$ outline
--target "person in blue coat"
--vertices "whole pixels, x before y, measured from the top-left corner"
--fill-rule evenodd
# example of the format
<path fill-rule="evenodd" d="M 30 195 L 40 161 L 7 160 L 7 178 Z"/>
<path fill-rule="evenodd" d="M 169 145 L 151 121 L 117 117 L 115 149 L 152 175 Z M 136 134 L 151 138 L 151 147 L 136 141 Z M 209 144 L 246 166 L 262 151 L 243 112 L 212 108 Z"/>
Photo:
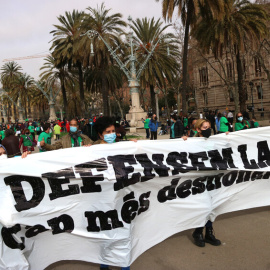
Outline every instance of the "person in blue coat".
<path fill-rule="evenodd" d="M 155 115 L 154 113 L 150 121 L 149 122 L 149 126 L 151 134 L 151 136 L 150 140 L 157 140 L 157 136 L 158 124 L 156 113 Z"/>

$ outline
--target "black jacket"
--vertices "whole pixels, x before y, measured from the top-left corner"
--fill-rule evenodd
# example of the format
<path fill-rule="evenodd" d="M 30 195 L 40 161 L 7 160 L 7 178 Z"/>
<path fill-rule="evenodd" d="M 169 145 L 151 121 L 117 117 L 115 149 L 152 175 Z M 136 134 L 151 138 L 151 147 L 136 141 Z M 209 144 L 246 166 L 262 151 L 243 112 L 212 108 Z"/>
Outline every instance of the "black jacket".
<path fill-rule="evenodd" d="M 88 123 L 89 124 L 85 124 L 82 128 L 82 130 L 81 128 L 83 134 L 88 136 L 91 140 L 96 141 L 98 138 L 96 131 L 93 125 L 92 125 Z"/>
<path fill-rule="evenodd" d="M 184 127 L 182 122 L 180 122 L 182 121 L 178 119 L 175 123 L 174 126 L 174 132 L 175 138 L 181 138 L 184 134 Z M 172 132 L 170 129 L 170 138 L 172 138 Z"/>

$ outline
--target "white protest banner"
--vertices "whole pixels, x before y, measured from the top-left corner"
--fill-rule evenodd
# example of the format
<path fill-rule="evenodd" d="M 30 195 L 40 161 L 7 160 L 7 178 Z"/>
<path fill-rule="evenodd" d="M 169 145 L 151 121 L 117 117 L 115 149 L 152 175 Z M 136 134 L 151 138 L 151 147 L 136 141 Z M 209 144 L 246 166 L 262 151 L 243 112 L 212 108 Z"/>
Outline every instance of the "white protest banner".
<path fill-rule="evenodd" d="M 214 221 L 217 216 L 229 212 L 250 208 L 270 205 L 270 149 L 270 127 L 213 136 L 208 139 L 202 138 L 190 138 L 186 141 L 180 140 L 171 140 L 126 142 L 60 150 L 31 155 L 24 159 L 17 158 L 1 161 L 0 170 L 0 218 L 1 240 L 0 251 L 1 255 L 0 269 L 29 270 L 43 269 L 54 262 L 62 260 L 80 260 L 118 266 L 128 266 L 143 252 L 172 235 L 187 229 L 204 226 L 208 220 Z"/>

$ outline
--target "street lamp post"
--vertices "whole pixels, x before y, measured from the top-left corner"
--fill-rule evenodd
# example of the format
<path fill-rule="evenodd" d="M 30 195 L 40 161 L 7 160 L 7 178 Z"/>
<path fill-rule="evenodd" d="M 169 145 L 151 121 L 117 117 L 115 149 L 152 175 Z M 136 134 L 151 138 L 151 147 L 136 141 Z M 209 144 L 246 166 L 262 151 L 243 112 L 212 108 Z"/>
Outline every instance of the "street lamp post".
<path fill-rule="evenodd" d="M 129 81 L 129 85 L 132 104 L 128 114 L 126 116 L 127 120 L 130 120 L 130 127 L 142 127 L 143 125 L 141 119 L 146 117 L 146 114 L 142 108 L 140 104 L 139 92 L 140 80 L 141 75 L 147 64 L 153 54 L 155 49 L 159 43 L 161 39 L 165 38 L 165 36 L 160 37 L 150 52 L 143 44 L 142 45 L 148 54 L 146 58 L 137 71 L 135 63 L 138 62 L 136 56 L 134 52 L 134 44 L 133 33 L 131 30 L 128 35 L 128 39 L 131 53 L 130 52 L 128 64 L 129 62 L 130 64 L 128 69 L 127 64 L 123 63 L 116 53 L 117 47 L 114 51 L 109 45 L 96 30 L 88 30 L 85 34 L 91 41 L 90 49 L 90 53 L 93 57 L 94 52 L 93 41 L 96 36 L 101 40 L 102 40 L 105 45 L 113 58 L 124 73 Z M 128 19 L 131 24 L 132 19 L 129 15 Z"/>
<path fill-rule="evenodd" d="M 252 117 L 254 117 L 254 109 L 253 94 L 253 88 L 254 84 L 251 80 L 249 83 L 251 90 L 252 105 Z"/>
<path fill-rule="evenodd" d="M 47 87 L 50 89 L 46 92 L 44 89 L 44 87 L 38 83 L 36 83 L 37 87 L 44 95 L 47 99 L 50 107 L 49 121 L 55 121 L 57 119 L 55 111 L 55 107 L 56 99 L 61 89 L 59 88 L 54 95 L 53 92 L 52 86 Z"/>

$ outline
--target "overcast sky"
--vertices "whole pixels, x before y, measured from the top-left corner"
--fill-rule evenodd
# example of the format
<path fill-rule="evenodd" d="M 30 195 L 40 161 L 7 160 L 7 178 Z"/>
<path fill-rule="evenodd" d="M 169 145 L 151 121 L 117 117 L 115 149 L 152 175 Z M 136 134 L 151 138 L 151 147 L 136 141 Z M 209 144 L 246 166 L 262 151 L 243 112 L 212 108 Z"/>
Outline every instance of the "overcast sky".
<path fill-rule="evenodd" d="M 7 59 L 21 57 L 29 56 L 37 54 L 45 54 L 49 52 L 52 36 L 48 33 L 54 29 L 53 24 L 59 24 L 57 18 L 60 15 L 64 15 L 64 11 L 71 11 L 75 9 L 83 11 L 90 6 L 95 8 L 103 2 L 96 0 L 46 0 L 42 1 L 38 0 L 1 0 L 0 19 L 0 64 L 1 68 L 4 64 L 3 59 Z M 130 14 L 133 19 L 146 17 L 150 18 L 154 17 L 157 19 L 161 17 L 161 3 L 154 0 L 104 0 L 105 8 L 110 8 L 112 13 L 122 13 L 125 21 Z M 27 60 L 16 60 L 22 67 L 24 71 L 36 79 L 38 79 L 40 72 L 39 68 L 41 67 L 43 62 L 42 58 Z"/>

